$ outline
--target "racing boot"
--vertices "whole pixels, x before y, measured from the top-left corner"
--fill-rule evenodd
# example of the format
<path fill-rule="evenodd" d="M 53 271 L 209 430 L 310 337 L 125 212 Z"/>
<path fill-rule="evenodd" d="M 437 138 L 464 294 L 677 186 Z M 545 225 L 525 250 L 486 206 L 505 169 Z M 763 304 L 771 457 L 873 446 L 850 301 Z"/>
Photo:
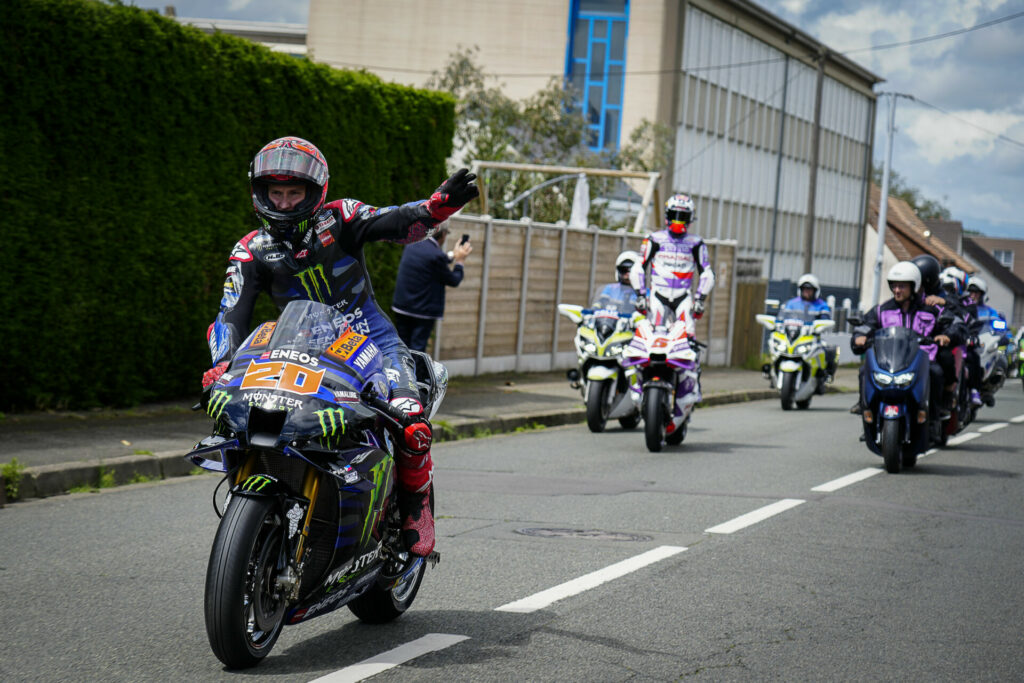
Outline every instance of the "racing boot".
<path fill-rule="evenodd" d="M 982 406 L 983 402 L 980 392 L 976 389 L 972 389 L 970 398 L 973 405 L 978 406 Z"/>
<path fill-rule="evenodd" d="M 430 452 L 432 433 L 430 426 L 425 420 L 406 426 L 397 442 L 395 457 L 399 512 L 403 518 L 402 529 L 403 543 L 411 554 L 427 557 L 434 549 L 434 522 L 430 506 L 432 478 L 432 460 Z M 413 399 L 397 399 L 391 401 L 411 416 L 422 415 L 422 406 Z"/>
<path fill-rule="evenodd" d="M 940 420 L 945 421 L 950 419 L 953 411 L 956 407 L 955 400 L 955 393 L 950 389 L 943 389 L 942 400 L 939 412 Z"/>

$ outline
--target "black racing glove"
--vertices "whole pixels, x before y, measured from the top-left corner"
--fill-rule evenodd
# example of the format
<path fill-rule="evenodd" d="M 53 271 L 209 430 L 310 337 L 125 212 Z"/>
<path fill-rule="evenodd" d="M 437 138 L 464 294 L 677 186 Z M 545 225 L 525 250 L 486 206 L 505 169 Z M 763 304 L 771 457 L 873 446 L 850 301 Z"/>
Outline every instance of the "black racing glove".
<path fill-rule="evenodd" d="M 692 310 L 695 319 L 700 319 L 705 311 L 705 301 L 703 297 L 695 297 Z"/>
<path fill-rule="evenodd" d="M 478 187 L 473 182 L 476 178 L 475 174 L 469 172 L 465 167 L 457 171 L 444 182 L 426 202 L 426 206 L 431 217 L 438 222 L 446 220 L 460 209 L 467 203 L 479 195 Z"/>

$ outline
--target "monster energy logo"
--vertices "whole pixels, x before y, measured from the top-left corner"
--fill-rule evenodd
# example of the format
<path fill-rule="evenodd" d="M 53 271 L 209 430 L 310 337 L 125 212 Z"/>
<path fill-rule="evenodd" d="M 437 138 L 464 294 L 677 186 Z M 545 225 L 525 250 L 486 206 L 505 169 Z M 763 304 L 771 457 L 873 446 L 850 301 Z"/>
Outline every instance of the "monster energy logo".
<path fill-rule="evenodd" d="M 331 409 L 320 410 L 315 412 L 319 419 L 323 434 L 323 436 L 328 437 L 334 436 L 338 433 L 344 434 L 346 429 L 344 414 L 344 410 L 337 408 L 329 408 Z"/>
<path fill-rule="evenodd" d="M 318 264 L 297 273 L 297 275 L 306 292 L 308 297 L 321 303 L 327 303 L 325 296 L 321 289 L 321 286 L 327 297 L 331 295 L 331 288 L 325 274 L 323 264 Z"/>
<path fill-rule="evenodd" d="M 273 481 L 270 478 L 264 475 L 252 475 L 242 484 L 242 489 L 247 491 L 256 492 L 260 491 Z"/>
<path fill-rule="evenodd" d="M 218 419 L 231 396 L 228 392 L 221 390 L 217 390 L 212 392 L 207 409 L 209 416 Z"/>
<path fill-rule="evenodd" d="M 360 545 L 364 544 L 369 538 L 373 528 L 376 517 L 373 512 L 377 505 L 379 496 L 383 494 L 382 488 L 386 486 L 387 479 L 393 466 L 393 461 L 389 458 L 382 460 L 369 471 L 373 479 L 373 488 L 371 491 L 371 496 L 361 536 Z"/>

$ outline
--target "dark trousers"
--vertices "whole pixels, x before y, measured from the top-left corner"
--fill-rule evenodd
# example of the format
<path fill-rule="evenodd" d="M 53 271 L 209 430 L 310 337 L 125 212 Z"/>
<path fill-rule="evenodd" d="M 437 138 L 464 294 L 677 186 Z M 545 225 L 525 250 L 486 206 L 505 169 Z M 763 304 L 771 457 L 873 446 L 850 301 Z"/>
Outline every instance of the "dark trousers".
<path fill-rule="evenodd" d="M 428 343 L 435 324 L 435 320 L 414 317 L 395 312 L 394 319 L 396 329 L 399 336 L 409 349 L 426 352 Z"/>

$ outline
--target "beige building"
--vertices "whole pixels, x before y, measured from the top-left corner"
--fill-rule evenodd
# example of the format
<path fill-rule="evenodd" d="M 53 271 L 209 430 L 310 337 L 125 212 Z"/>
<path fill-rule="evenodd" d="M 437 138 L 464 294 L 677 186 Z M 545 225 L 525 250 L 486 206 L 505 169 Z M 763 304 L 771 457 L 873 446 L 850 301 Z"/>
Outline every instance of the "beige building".
<path fill-rule="evenodd" d="M 829 293 L 855 292 L 859 286 L 875 112 L 874 86 L 881 79 L 747 0 L 522 0 L 518 2 L 371 0 L 310 0 L 307 46 L 310 59 L 341 68 L 365 69 L 391 81 L 420 86 L 460 47 L 479 46 L 479 63 L 515 99 L 526 98 L 554 78 L 565 78 L 578 87 L 592 147 L 617 146 L 643 118 L 665 123 L 675 130 L 675 159 L 664 175 L 662 191 L 687 191 L 696 199 L 700 234 L 709 238 L 738 240 L 740 257 L 762 259 L 762 275 L 776 281 L 796 281 L 803 269 L 810 190 L 819 55 L 824 55 L 812 267 Z"/>

